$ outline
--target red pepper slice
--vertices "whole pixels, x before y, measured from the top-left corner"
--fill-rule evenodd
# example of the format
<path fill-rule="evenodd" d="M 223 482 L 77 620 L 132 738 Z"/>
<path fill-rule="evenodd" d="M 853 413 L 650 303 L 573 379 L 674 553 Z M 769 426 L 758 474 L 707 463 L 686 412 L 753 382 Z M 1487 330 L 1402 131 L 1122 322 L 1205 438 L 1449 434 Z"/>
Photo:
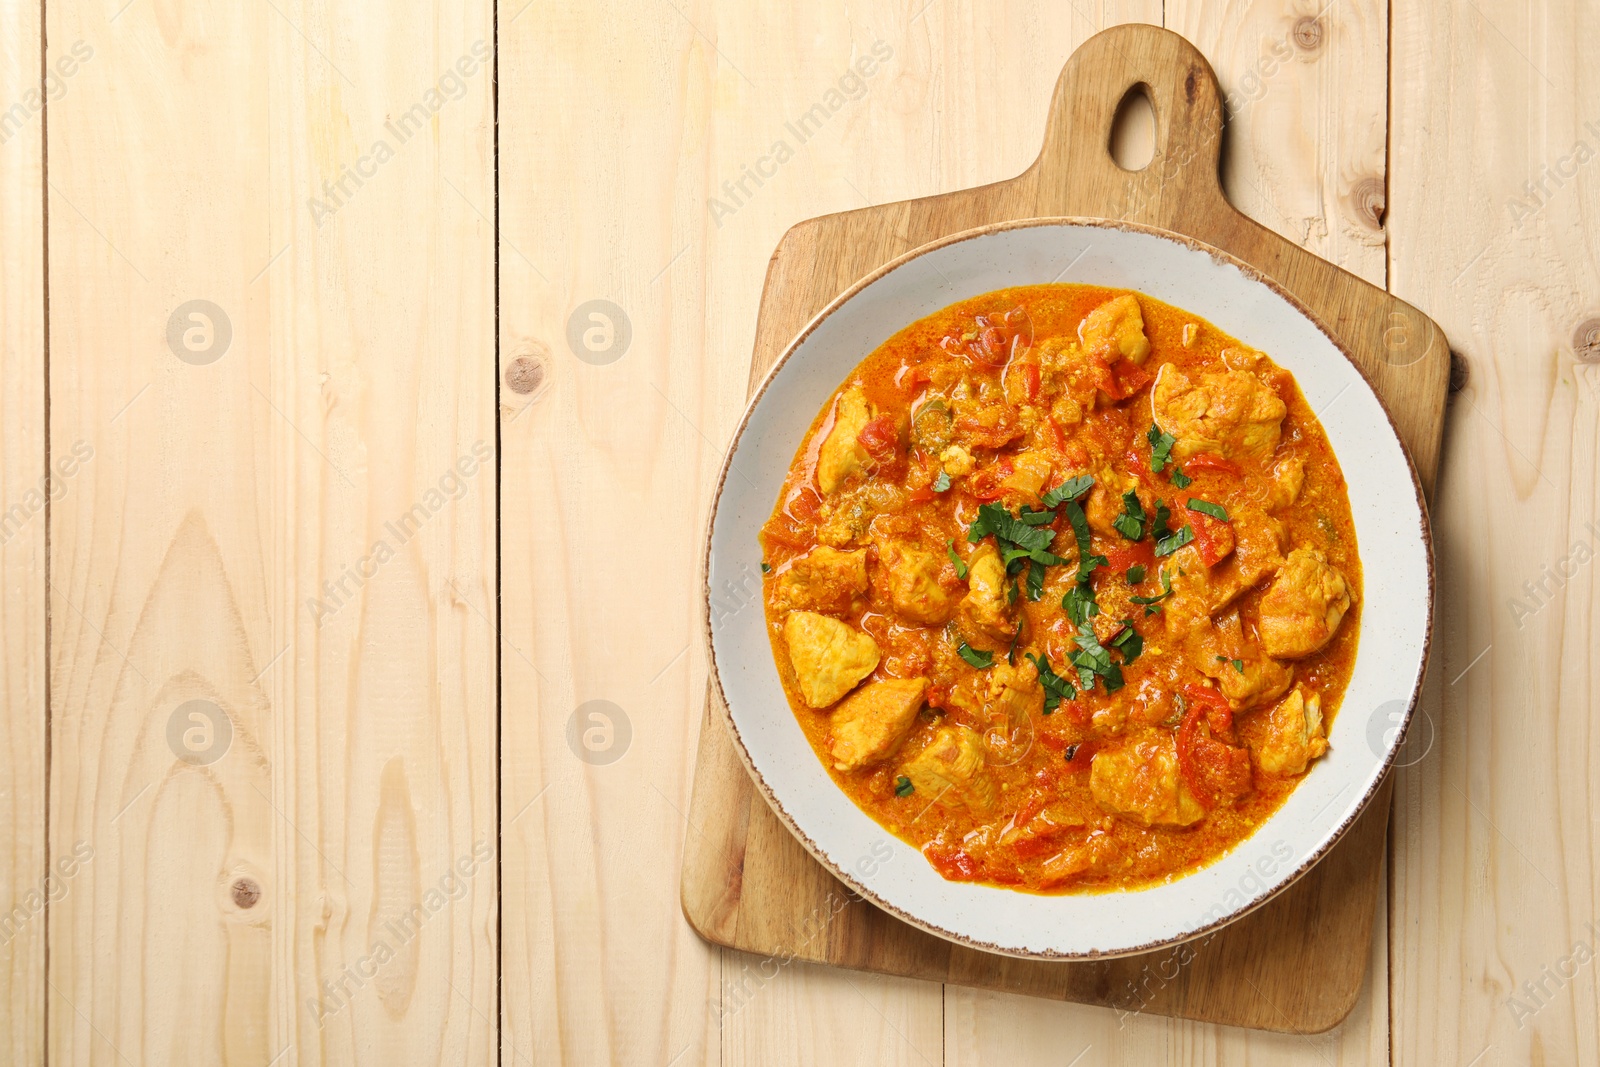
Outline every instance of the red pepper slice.
<path fill-rule="evenodd" d="M 1025 391 L 1026 398 L 1031 402 L 1037 400 L 1040 390 L 1040 369 L 1038 364 L 1034 363 L 1023 363 Z"/>
<path fill-rule="evenodd" d="M 1191 475 L 1202 472 L 1211 472 L 1238 477 L 1242 475 L 1242 470 L 1237 464 L 1215 453 L 1198 453 L 1181 464 L 1183 471 Z"/>

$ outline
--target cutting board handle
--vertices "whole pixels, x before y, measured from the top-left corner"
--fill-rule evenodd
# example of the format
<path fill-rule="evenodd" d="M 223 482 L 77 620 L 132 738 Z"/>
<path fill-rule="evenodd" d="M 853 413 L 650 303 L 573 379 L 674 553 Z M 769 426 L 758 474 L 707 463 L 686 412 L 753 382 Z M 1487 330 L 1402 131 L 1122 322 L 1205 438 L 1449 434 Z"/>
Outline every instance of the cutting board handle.
<path fill-rule="evenodd" d="M 1055 90 L 1041 154 L 1033 167 L 1043 198 L 1060 192 L 1064 214 L 1089 214 L 1171 228 L 1181 219 L 1225 205 L 1218 167 L 1223 121 L 1223 102 L 1215 74 L 1203 55 L 1182 36 L 1160 27 L 1130 23 L 1102 31 L 1084 43 L 1067 62 Z M 1155 120 L 1154 153 L 1145 168 L 1125 171 L 1111 156 L 1111 140 L 1118 109 L 1127 93 L 1141 88 L 1151 103 Z"/>

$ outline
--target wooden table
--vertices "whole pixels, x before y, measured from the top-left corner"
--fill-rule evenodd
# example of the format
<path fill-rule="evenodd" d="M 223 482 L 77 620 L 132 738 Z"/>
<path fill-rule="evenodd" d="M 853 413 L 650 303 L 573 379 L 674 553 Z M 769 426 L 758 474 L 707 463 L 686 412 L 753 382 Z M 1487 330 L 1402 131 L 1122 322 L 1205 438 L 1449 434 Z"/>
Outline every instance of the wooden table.
<path fill-rule="evenodd" d="M 453 5 L 407 0 L 372 9 L 289 0 L 0 3 L 0 589 L 0 1059 L 21 1064 L 616 1063 L 676 1064 L 1565 1063 L 1600 1061 L 1600 831 L 1591 779 L 1600 762 L 1595 571 L 1600 392 L 1600 72 L 1600 14 L 1573 0 L 1528 9 L 1476 0 L 1391 6 L 1381 0 L 970 4 L 952 0 L 808 5 L 630 0 Z M 1363 1004 L 1330 1035 L 1284 1037 L 813 968 L 707 949 L 679 915 L 678 866 L 705 678 L 693 563 L 718 458 L 740 410 L 766 257 L 785 228 L 803 217 L 1007 178 L 1029 163 L 1062 62 L 1095 29 L 1131 19 L 1165 23 L 1197 43 L 1233 96 L 1225 182 L 1235 203 L 1268 225 L 1412 302 L 1441 323 L 1461 357 L 1435 511 L 1441 598 L 1433 700 L 1397 781 L 1386 902 Z"/>

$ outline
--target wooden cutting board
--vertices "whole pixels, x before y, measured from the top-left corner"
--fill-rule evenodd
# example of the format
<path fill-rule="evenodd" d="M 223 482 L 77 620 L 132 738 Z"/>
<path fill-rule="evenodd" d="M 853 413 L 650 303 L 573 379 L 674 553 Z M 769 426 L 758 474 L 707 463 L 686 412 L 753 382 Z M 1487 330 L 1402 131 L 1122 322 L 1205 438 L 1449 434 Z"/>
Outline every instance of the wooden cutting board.
<path fill-rule="evenodd" d="M 1040 155 L 1026 173 L 994 185 L 810 219 L 787 231 L 771 259 L 759 314 L 751 374 L 752 388 L 809 318 L 856 280 L 910 249 L 955 232 L 998 221 L 1045 216 L 1103 216 L 1161 227 L 1230 252 L 1299 298 L 1355 357 L 1387 406 L 1430 494 L 1438 457 L 1449 368 L 1448 343 L 1432 321 L 1407 304 L 1297 246 L 1241 214 L 1224 198 L 1218 168 L 1223 119 L 1219 87 L 1208 62 L 1185 38 L 1161 28 L 1126 24 L 1095 35 L 1074 53 L 1058 81 Z M 711 691 L 704 714 L 682 876 L 683 911 L 691 924 L 708 941 L 758 954 L 1241 1026 L 1300 1033 L 1323 1032 L 1342 1021 L 1357 1001 L 1365 972 L 1384 854 L 1391 786 L 1386 782 L 1349 832 L 1309 874 L 1266 906 L 1204 939 L 1141 956 L 1079 964 L 1017 960 L 962 947 L 911 927 L 853 896 L 790 835 L 755 789 L 732 745 L 725 708 Z M 1123 171 L 1108 152 L 1113 119 L 1122 99 L 1141 86 L 1155 111 L 1155 155 L 1142 171 Z"/>

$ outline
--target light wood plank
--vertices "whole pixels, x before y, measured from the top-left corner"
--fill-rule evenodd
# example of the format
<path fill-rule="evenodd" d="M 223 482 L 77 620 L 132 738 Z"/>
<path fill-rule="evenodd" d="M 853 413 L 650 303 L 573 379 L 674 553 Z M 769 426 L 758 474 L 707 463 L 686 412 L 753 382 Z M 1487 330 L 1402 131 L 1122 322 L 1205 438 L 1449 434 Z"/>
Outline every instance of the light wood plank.
<path fill-rule="evenodd" d="M 8 1 L 0 4 L 0 382 L 0 584 L 0 866 L 0 1058 L 10 1063 L 35 1063 L 43 1060 L 46 918 L 49 899 L 71 891 L 77 871 L 77 858 L 65 857 L 62 871 L 50 871 L 46 845 L 45 561 L 47 497 L 72 489 L 71 478 L 47 479 L 44 390 L 43 241 L 43 133 L 45 97 L 40 68 L 40 5 Z M 69 87 L 57 74 L 57 93 Z"/>
<path fill-rule="evenodd" d="M 1589 4 L 1561 2 L 1531 7 L 1457 3 L 1394 8 L 1391 266 L 1394 289 L 1435 316 L 1470 369 L 1465 387 L 1454 399 L 1435 526 L 1441 582 L 1440 681 L 1444 699 L 1435 750 L 1398 780 L 1393 929 L 1394 1042 L 1396 1063 L 1579 1063 L 1600 1058 L 1600 983 L 1597 974 L 1600 826 L 1594 819 L 1594 769 L 1600 762 L 1600 667 L 1593 656 L 1600 620 L 1593 555 L 1600 543 L 1596 456 L 1600 451 L 1600 346 L 1586 348 L 1600 319 L 1600 254 L 1593 223 L 1600 206 L 1600 75 L 1591 59 L 1600 43 L 1600 14 Z"/>
<path fill-rule="evenodd" d="M 1222 176 L 1231 201 L 1261 223 L 1373 283 L 1383 286 L 1386 276 L 1384 218 L 1387 118 L 1387 5 L 1373 0 L 1341 0 L 1332 4 L 1290 0 L 1172 0 L 1166 6 L 1166 25 L 1192 40 L 1210 60 L 1226 95 L 1228 126 Z"/>
<path fill-rule="evenodd" d="M 717 961 L 681 919 L 677 890 L 697 704 L 701 692 L 691 565 L 719 440 L 743 390 L 742 366 L 701 358 L 710 334 L 727 328 L 706 314 L 707 146 L 712 112 L 755 91 L 718 55 L 714 13 L 703 5 L 567 2 L 526 6 L 519 1 L 499 5 L 502 526 L 503 1061 L 509 1064 L 635 1062 L 690 1064 L 716 1058 Z M 593 345 L 617 344 L 615 361 L 580 361 L 567 339 L 569 317 L 594 299 L 612 302 L 608 320 L 579 316 L 577 330 L 627 329 Z M 775 56 L 751 53 L 733 61 L 753 77 L 772 70 Z"/>
<path fill-rule="evenodd" d="M 493 203 L 489 72 L 455 75 L 453 64 L 493 38 L 488 7 L 415 2 L 381 16 L 305 3 L 153 5 L 50 4 L 49 39 L 90 42 L 96 55 L 50 112 L 51 442 L 58 455 L 85 439 L 96 456 L 52 514 L 52 851 L 89 841 L 95 858 L 51 915 L 50 1054 L 60 1063 L 489 1063 L 495 1040 L 495 705 L 494 589 L 493 226 L 474 206 Z M 211 301 L 210 329 L 232 328 L 225 351 L 203 319 L 180 320 L 172 343 L 168 317 L 192 299 Z M 216 708 L 194 720 L 190 700 Z"/>

